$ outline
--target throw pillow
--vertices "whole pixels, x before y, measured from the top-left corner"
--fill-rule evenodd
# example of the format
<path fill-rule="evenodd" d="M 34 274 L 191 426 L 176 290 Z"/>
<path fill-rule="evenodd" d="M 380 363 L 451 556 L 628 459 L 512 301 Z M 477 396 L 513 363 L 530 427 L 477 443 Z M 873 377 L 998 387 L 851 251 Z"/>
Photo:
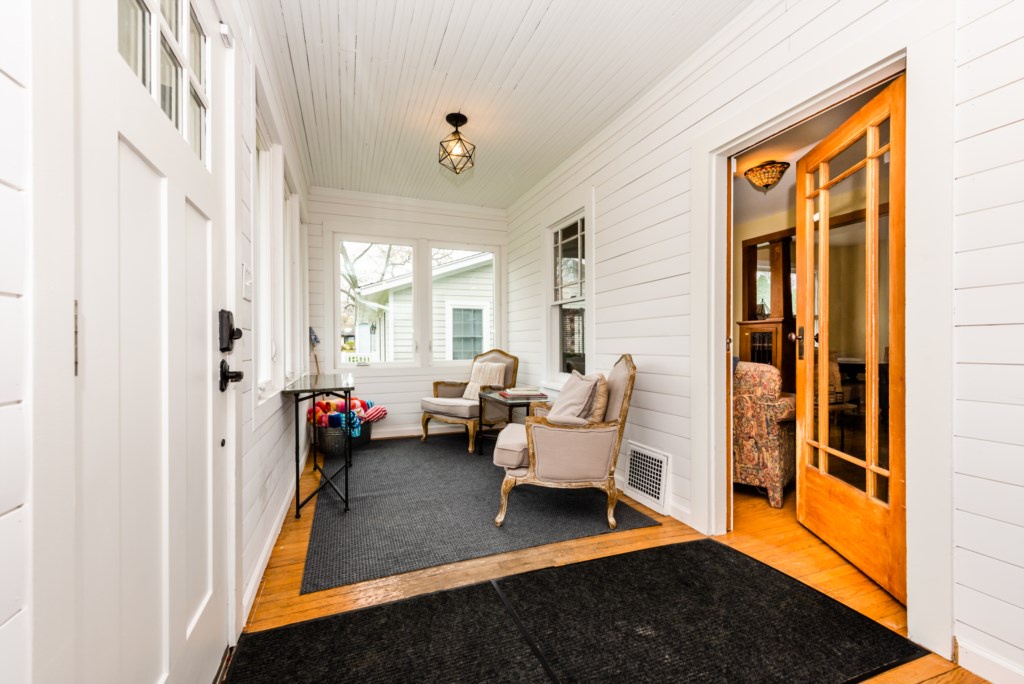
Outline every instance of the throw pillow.
<path fill-rule="evenodd" d="M 596 372 L 596 382 L 593 400 L 588 420 L 591 423 L 604 421 L 608 402 L 608 385 L 606 380 L 602 374 Z"/>
<path fill-rule="evenodd" d="M 500 386 L 504 386 L 505 364 L 501 363 L 481 362 L 473 363 L 470 380 L 463 394 L 463 399 L 479 400 L 479 392 L 482 387 L 493 385 Z"/>
<path fill-rule="evenodd" d="M 587 418 L 590 414 L 594 391 L 597 383 L 595 378 L 583 376 L 578 371 L 574 371 L 564 385 L 552 406 L 549 414 L 568 415 Z"/>

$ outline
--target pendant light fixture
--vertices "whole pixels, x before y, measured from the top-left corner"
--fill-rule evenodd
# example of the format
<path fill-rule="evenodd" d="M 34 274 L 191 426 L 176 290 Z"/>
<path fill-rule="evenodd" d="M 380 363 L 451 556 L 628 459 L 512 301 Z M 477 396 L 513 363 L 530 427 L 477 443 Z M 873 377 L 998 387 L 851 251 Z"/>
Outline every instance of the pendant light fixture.
<path fill-rule="evenodd" d="M 779 162 L 774 160 L 765 162 L 747 170 L 744 175 L 751 184 L 765 193 L 779 182 L 790 164 L 786 162 Z"/>
<path fill-rule="evenodd" d="M 456 129 L 440 142 L 439 161 L 441 165 L 458 174 L 472 167 L 474 163 L 475 146 L 463 137 L 459 131 L 459 127 L 465 125 L 468 120 L 466 116 L 460 113 L 449 113 L 446 117 L 446 121 Z"/>

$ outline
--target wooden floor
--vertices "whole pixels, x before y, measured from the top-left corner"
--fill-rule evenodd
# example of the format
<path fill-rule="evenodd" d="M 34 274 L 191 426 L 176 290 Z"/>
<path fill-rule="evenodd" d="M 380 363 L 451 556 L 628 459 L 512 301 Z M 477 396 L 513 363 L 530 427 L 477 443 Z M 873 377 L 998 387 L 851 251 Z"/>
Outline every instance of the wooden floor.
<path fill-rule="evenodd" d="M 260 585 L 245 631 L 252 632 L 413 596 L 463 586 L 541 568 L 558 566 L 652 547 L 704 538 L 701 534 L 674 519 L 656 513 L 622 495 L 621 500 L 662 523 L 659 527 L 624 531 L 455 563 L 304 595 L 299 592 L 316 501 L 307 504 L 299 520 L 288 514 Z M 716 539 L 827 594 L 884 625 L 906 635 L 906 609 L 795 521 L 794 497 L 790 491 L 783 509 L 770 509 L 765 498 L 750 489 L 738 488 L 735 497 L 735 530 Z M 985 681 L 937 655 L 930 655 L 871 680 L 875 682 L 978 682 Z M 315 477 L 308 466 L 303 475 L 303 490 L 315 485 Z"/>

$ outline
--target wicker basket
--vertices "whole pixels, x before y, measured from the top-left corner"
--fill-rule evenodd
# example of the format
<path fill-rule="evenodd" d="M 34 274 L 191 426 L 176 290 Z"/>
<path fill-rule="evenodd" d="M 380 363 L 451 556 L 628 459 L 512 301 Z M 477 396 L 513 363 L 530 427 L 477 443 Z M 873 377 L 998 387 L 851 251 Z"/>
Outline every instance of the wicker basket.
<path fill-rule="evenodd" d="M 345 428 L 341 427 L 330 428 L 317 426 L 318 451 L 329 456 L 343 456 L 345 441 Z M 353 449 L 364 445 L 370 441 L 373 423 L 363 423 L 361 427 L 360 436 L 352 438 L 351 442 Z"/>

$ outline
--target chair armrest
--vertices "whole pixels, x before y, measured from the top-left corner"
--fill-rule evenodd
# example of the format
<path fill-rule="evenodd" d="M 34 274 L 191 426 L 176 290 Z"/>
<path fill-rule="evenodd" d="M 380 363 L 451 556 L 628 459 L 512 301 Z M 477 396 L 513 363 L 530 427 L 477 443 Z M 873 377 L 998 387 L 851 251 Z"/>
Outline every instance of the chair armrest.
<path fill-rule="evenodd" d="M 552 406 L 552 402 L 531 402 L 528 411 L 528 416 L 545 416 L 549 413 Z"/>
<path fill-rule="evenodd" d="M 777 422 L 794 419 L 796 415 L 796 404 L 795 395 L 787 395 L 779 398 L 779 400 L 768 406 L 769 414 Z"/>
<path fill-rule="evenodd" d="M 433 382 L 433 396 L 436 398 L 458 398 L 462 397 L 468 382 L 462 381 L 444 381 L 442 380 Z"/>

